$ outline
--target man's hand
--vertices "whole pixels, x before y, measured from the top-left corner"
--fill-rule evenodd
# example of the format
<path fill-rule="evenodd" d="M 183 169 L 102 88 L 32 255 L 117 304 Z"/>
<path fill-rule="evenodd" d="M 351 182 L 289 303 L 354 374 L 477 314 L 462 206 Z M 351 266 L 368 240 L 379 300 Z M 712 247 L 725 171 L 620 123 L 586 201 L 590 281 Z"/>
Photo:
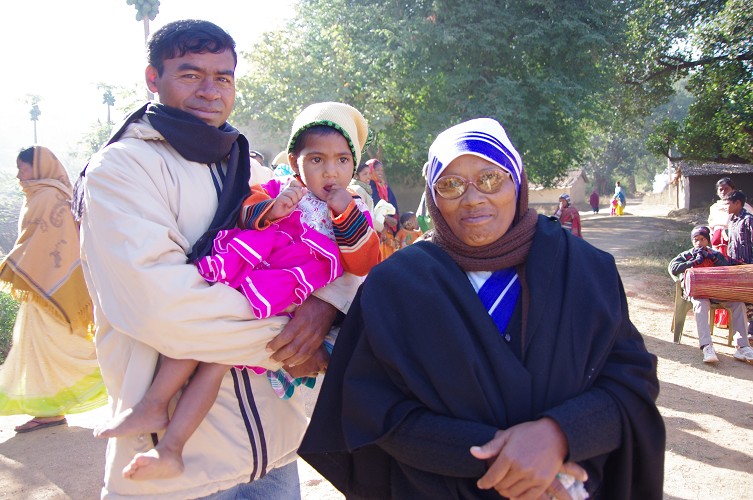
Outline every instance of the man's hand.
<path fill-rule="evenodd" d="M 293 180 L 288 187 L 278 194 L 270 210 L 265 214 L 264 219 L 266 221 L 274 221 L 290 214 L 305 194 L 305 188 L 298 181 Z"/>
<path fill-rule="evenodd" d="M 335 216 L 339 216 L 345 211 L 352 200 L 352 196 L 346 189 L 341 187 L 338 185 L 332 185 L 328 192 L 326 201 L 329 209 L 333 212 Z"/>
<path fill-rule="evenodd" d="M 267 344 L 267 349 L 273 353 L 271 358 L 291 367 L 298 365 L 304 362 L 317 352 L 337 315 L 337 309 L 333 306 L 312 295 L 303 302 L 296 310 L 295 314 L 284 328 L 282 332 Z"/>

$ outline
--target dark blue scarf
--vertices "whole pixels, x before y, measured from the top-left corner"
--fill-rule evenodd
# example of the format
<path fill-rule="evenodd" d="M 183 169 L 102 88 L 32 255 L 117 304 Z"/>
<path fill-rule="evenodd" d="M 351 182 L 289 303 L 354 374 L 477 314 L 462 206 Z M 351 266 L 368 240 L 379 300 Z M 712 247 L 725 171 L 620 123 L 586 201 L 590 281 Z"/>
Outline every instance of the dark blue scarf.
<path fill-rule="evenodd" d="M 242 202 L 248 194 L 248 183 L 250 174 L 249 145 L 245 137 L 236 129 L 227 123 L 218 128 L 209 125 L 187 112 L 158 103 L 147 103 L 129 116 L 111 137 L 105 146 L 109 145 L 119 140 L 128 126 L 147 115 L 151 124 L 179 154 L 189 161 L 208 164 L 217 163 L 227 159 L 227 173 L 218 203 L 218 207 L 210 226 L 203 236 L 197 240 L 188 256 L 189 262 L 210 254 L 213 240 L 218 231 L 234 227 Z M 83 197 L 83 182 L 88 164 L 86 164 L 75 184 L 72 208 L 75 217 L 79 221 L 84 210 Z"/>

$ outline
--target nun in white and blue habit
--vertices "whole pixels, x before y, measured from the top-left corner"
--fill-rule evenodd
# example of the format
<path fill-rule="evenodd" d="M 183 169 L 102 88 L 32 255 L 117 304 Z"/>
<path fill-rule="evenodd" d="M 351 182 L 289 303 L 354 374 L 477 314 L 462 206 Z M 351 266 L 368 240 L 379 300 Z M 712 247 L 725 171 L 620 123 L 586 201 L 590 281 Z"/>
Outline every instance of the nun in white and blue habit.
<path fill-rule="evenodd" d="M 317 404 L 299 454 L 349 498 L 499 498 L 497 491 L 479 489 L 476 482 L 487 471 L 487 463 L 472 456 L 469 448 L 489 442 L 497 431 L 546 417 L 555 420 L 567 441 L 567 460 L 578 464 L 589 473 L 585 486 L 591 498 L 626 499 L 662 499 L 665 427 L 655 404 L 659 389 L 655 357 L 646 350 L 643 339 L 630 320 L 624 291 L 612 256 L 563 230 L 559 223 L 528 208 L 528 185 L 522 162 L 501 125 L 491 118 L 479 118 L 455 126 L 441 133 L 430 147 L 426 199 L 436 228 L 424 239 L 398 252 L 372 270 L 355 299 L 340 332 Z M 511 226 L 499 240 L 482 247 L 469 247 L 452 232 L 435 202 L 434 184 L 453 160 L 467 154 L 479 156 L 509 173 L 516 185 L 517 209 Z"/>

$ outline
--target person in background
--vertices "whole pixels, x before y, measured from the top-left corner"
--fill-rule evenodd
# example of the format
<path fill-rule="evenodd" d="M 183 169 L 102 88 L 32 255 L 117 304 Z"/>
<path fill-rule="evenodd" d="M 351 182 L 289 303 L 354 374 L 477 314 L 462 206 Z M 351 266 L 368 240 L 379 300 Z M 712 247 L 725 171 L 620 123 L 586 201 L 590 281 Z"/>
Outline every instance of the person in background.
<path fill-rule="evenodd" d="M 623 215 L 626 204 L 626 198 L 623 190 L 619 181 L 617 181 L 615 185 L 615 191 L 613 197 L 613 201 L 617 202 L 615 205 L 613 202 L 615 215 L 619 216 Z"/>
<path fill-rule="evenodd" d="M 567 193 L 563 193 L 559 199 L 559 205 L 553 216 L 558 219 L 563 227 L 574 235 L 582 238 L 580 217 L 577 209 L 571 203 L 571 198 Z"/>
<path fill-rule="evenodd" d="M 258 151 L 254 150 L 250 150 L 249 153 L 249 157 L 259 163 L 259 165 L 266 167 L 264 155 Z"/>
<path fill-rule="evenodd" d="M 427 207 L 425 193 L 422 193 L 416 212 L 418 225 L 422 232 L 426 232 L 433 228 L 433 224 Z M 428 162 L 425 162 L 422 168 L 422 176 L 425 180 L 427 170 L 429 166 Z"/>
<path fill-rule="evenodd" d="M 736 189 L 735 185 L 729 177 L 722 177 L 716 183 L 716 192 L 719 199 L 709 208 L 708 225 L 711 231 L 711 246 L 727 257 L 727 244 L 728 240 L 727 227 L 732 216 L 728 210 L 728 206 L 723 197 Z M 746 202 L 743 208 L 749 213 L 753 213 L 753 208 Z"/>
<path fill-rule="evenodd" d="M 365 164 L 361 164 L 357 168 L 350 183 L 349 188 L 357 194 L 366 205 L 369 211 L 372 215 L 372 221 L 374 224 L 374 230 L 378 233 L 382 231 L 383 227 L 383 222 L 377 225 L 374 220 L 373 214 L 374 210 L 374 205 L 372 189 L 370 183 L 370 171 L 369 166 Z"/>
<path fill-rule="evenodd" d="M 414 212 L 404 212 L 400 218 L 400 229 L 396 236 L 396 240 L 398 243 L 400 249 L 404 248 L 414 243 L 423 235 L 423 231 L 418 227 L 418 223 L 416 215 Z"/>
<path fill-rule="evenodd" d="M 229 286 L 205 282 L 193 262 L 210 254 L 216 233 L 235 227 L 252 178 L 270 178 L 268 170 L 257 177 L 259 167 L 250 163 L 248 140 L 227 122 L 235 101 L 236 42 L 216 24 L 200 20 L 182 20 L 168 23 L 153 33 L 147 45 L 146 85 L 158 97 L 129 116 L 105 147 L 93 156 L 78 180 L 74 208 L 81 219 L 82 260 L 88 287 L 93 293 L 98 357 L 111 402 L 113 417 L 140 402 L 153 380 L 161 356 L 237 366 L 260 366 L 273 370 L 281 363 L 293 377 L 312 375 L 326 368 L 328 360 L 320 347 L 339 314 L 347 311 L 360 281 L 347 274 L 315 292 L 298 307 L 294 317 L 255 318 L 245 297 Z M 250 498 L 282 500 L 301 498 L 295 454 L 307 423 L 304 402 L 297 391 L 289 400 L 279 399 L 266 377 L 251 376 L 235 366 L 224 376 L 217 398 L 183 450 L 185 472 L 178 477 L 134 481 L 123 476 L 123 471 L 135 455 L 149 450 L 164 437 L 162 433 L 129 435 L 109 438 L 102 498 Z M 270 342 L 269 329 L 277 329 L 278 335 Z"/>
<path fill-rule="evenodd" d="M 709 207 L 708 226 L 711 232 L 711 238 L 710 240 L 712 248 L 720 252 L 727 258 L 728 235 L 726 230 L 731 217 L 728 211 L 728 206 L 723 199 L 724 196 L 736 189 L 732 180 L 728 177 L 722 177 L 716 183 L 716 193 L 719 199 Z M 727 328 L 729 324 L 728 314 L 726 309 L 717 309 L 715 316 L 715 324 L 720 327 Z M 749 213 L 753 212 L 753 209 L 746 203 L 745 208 Z M 753 308 L 748 314 L 748 319 L 753 319 Z M 753 330 L 749 330 L 749 337 L 753 337 Z"/>
<path fill-rule="evenodd" d="M 724 195 L 722 199 L 727 207 L 730 218 L 727 230 L 727 253 L 731 264 L 753 264 L 753 214 L 746 209 L 746 196 L 742 191 L 734 190 Z M 746 304 L 748 322 L 748 338 L 753 340 L 753 304 Z"/>
<path fill-rule="evenodd" d="M 372 158 L 366 162 L 370 169 L 370 183 L 375 208 L 380 201 L 387 203 L 394 209 L 394 214 L 385 213 L 384 226 L 380 234 L 381 240 L 381 248 L 383 260 L 390 256 L 397 248 L 395 240 L 396 233 L 399 229 L 399 209 L 395 195 L 387 182 L 383 164 L 377 159 Z"/>
<path fill-rule="evenodd" d="M 592 212 L 596 214 L 599 212 L 599 197 L 598 193 L 595 188 L 591 194 L 589 198 L 589 203 L 592 209 Z"/>
<path fill-rule="evenodd" d="M 725 266 L 730 264 L 723 254 L 713 249 L 710 245 L 711 232 L 707 226 L 696 226 L 691 232 L 692 248 L 677 255 L 670 263 L 670 272 L 681 279 L 684 279 L 684 271 L 691 268 L 704 267 Z M 686 297 L 693 305 L 694 316 L 698 333 L 699 344 L 703 357 L 703 362 L 713 364 L 719 361 L 713 346 L 709 322 L 710 300 L 705 298 Z M 721 305 L 731 311 L 730 326 L 735 331 L 734 338 L 736 344 L 735 359 L 749 362 L 753 362 L 753 349 L 748 345 L 746 325 L 745 306 L 742 302 L 733 302 L 721 302 Z"/>
<path fill-rule="evenodd" d="M 25 199 L 19 218 L 19 233 L 13 248 L 0 264 L 0 286 L 20 302 L 13 329 L 12 347 L 5 362 L 0 367 L 0 415 L 32 414 L 32 419 L 14 428 L 18 434 L 66 424 L 65 414 L 85 412 L 107 404 L 107 396 L 98 365 L 92 336 L 93 328 L 92 303 L 88 293 L 82 272 L 78 245 L 79 229 L 70 210 L 72 187 L 63 165 L 47 147 L 35 146 L 21 151 L 16 159 L 17 175 Z"/>
<path fill-rule="evenodd" d="M 655 403 L 659 390 L 656 363 L 630 319 L 627 301 L 613 257 L 578 238 L 569 237 L 559 223 L 528 208 L 528 184 L 521 160 L 500 123 L 490 118 L 477 118 L 452 127 L 439 134 L 429 150 L 430 165 L 425 190 L 435 228 L 420 241 L 396 253 L 371 271 L 346 317 L 299 454 L 349 498 L 549 498 L 662 499 L 666 427 Z"/>

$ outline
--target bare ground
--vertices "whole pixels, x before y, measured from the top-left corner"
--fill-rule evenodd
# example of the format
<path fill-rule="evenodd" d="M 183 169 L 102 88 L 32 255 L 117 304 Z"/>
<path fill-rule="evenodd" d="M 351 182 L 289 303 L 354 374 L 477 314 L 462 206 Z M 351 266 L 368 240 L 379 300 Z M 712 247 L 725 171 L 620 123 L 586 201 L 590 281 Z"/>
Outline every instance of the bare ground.
<path fill-rule="evenodd" d="M 719 330 L 713 341 L 721 362 L 716 366 L 703 365 L 698 347 L 694 321 L 688 316 L 681 345 L 674 344 L 670 330 L 673 307 L 672 287 L 669 278 L 644 273 L 628 261 L 631 249 L 644 241 L 689 233 L 689 223 L 665 217 L 670 209 L 660 206 L 643 206 L 629 202 L 627 211 L 633 214 L 617 218 L 601 215 L 583 214 L 584 237 L 591 243 L 614 254 L 625 285 L 632 320 L 644 335 L 648 349 L 658 356 L 661 391 L 658 403 L 667 427 L 664 499 L 741 499 L 753 496 L 753 367 L 732 358 L 733 348 L 726 346 L 726 330 Z M 70 417 L 68 427 L 55 427 L 17 436 L 12 427 L 25 421 L 29 416 L 0 417 L 0 498 L 52 500 L 98 498 L 104 468 L 103 461 L 105 442 L 92 438 L 91 429 L 106 416 L 106 409 L 101 409 Z M 343 498 L 331 486 L 299 459 L 303 498 L 310 500 Z M 309 408 L 313 402 L 314 393 L 309 395 Z"/>

